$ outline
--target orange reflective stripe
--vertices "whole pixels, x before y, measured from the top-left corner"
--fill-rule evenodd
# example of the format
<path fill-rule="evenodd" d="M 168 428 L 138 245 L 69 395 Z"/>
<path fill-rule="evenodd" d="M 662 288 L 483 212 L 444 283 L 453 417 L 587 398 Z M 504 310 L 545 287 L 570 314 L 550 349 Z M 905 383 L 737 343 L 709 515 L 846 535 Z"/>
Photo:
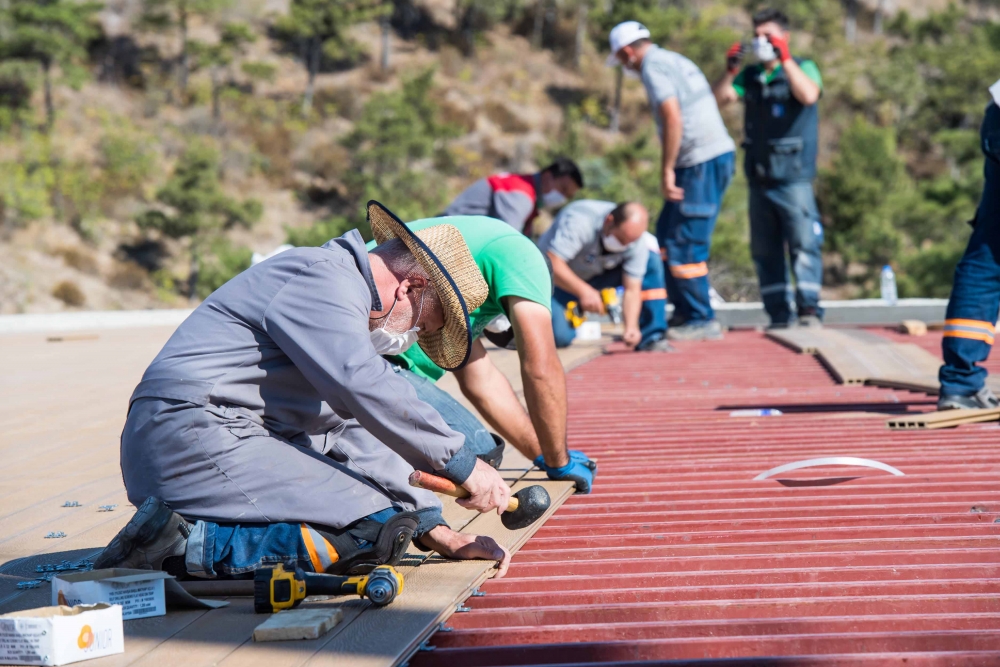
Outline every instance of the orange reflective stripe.
<path fill-rule="evenodd" d="M 708 274 L 707 262 L 699 262 L 699 263 L 680 265 L 670 265 L 669 269 L 672 276 L 676 278 L 691 279 L 701 277 Z"/>
<path fill-rule="evenodd" d="M 314 568 L 315 572 L 324 572 L 325 570 L 320 559 L 315 547 L 309 527 L 304 523 L 300 525 L 301 535 Z"/>
<path fill-rule="evenodd" d="M 984 333 L 979 333 L 957 330 L 953 330 L 951 331 L 945 331 L 943 335 L 945 337 L 952 337 L 976 340 L 984 342 L 992 346 L 994 342 L 994 337 Z"/>
<path fill-rule="evenodd" d="M 991 333 L 995 333 L 995 325 L 989 322 L 964 319 L 945 319 L 945 326 L 961 326 L 985 329 Z"/>
<path fill-rule="evenodd" d="M 323 545 L 324 545 L 328 555 L 330 564 L 336 563 L 339 559 L 339 554 L 335 548 L 323 537 Z"/>
<path fill-rule="evenodd" d="M 652 289 L 644 290 L 641 293 L 641 301 L 658 300 L 665 300 L 667 297 L 667 290 L 664 288 L 656 288 Z"/>

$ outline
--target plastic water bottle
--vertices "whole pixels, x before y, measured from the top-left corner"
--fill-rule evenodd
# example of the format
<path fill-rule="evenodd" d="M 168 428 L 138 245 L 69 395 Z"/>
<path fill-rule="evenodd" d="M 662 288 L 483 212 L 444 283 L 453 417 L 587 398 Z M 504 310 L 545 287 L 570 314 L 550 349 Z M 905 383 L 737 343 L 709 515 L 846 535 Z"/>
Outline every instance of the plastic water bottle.
<path fill-rule="evenodd" d="M 891 266 L 886 265 L 882 268 L 881 275 L 881 298 L 890 305 L 895 305 L 897 302 L 897 291 L 895 275 Z"/>

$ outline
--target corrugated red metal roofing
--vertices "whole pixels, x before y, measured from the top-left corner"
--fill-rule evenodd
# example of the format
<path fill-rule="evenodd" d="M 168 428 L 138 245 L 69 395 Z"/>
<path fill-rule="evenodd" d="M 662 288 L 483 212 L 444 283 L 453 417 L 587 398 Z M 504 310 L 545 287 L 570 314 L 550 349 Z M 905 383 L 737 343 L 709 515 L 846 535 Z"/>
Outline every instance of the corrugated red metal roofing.
<path fill-rule="evenodd" d="M 469 599 L 470 613 L 456 613 L 430 642 L 437 649 L 414 656 L 412 667 L 722 659 L 758 656 L 750 665 L 880 664 L 937 665 L 1000 665 L 1000 523 L 1000 431 L 995 423 L 934 431 L 888 431 L 884 420 L 894 412 L 933 410 L 934 400 L 922 394 L 835 384 L 814 357 L 795 354 L 757 333 L 737 331 L 721 342 L 679 345 L 681 352 L 669 355 L 621 354 L 603 356 L 570 373 L 570 444 L 599 459 L 600 471 L 593 494 L 568 500 L 515 557 L 507 578 L 483 584 L 484 596 Z M 904 478 L 862 468 L 814 469 L 756 482 L 756 474 L 791 461 L 834 455 L 873 458 L 901 469 Z M 729 417 L 733 409 L 780 407 L 783 417 Z M 939 354 L 940 336 L 910 339 Z M 828 485 L 801 485 L 823 477 Z"/>

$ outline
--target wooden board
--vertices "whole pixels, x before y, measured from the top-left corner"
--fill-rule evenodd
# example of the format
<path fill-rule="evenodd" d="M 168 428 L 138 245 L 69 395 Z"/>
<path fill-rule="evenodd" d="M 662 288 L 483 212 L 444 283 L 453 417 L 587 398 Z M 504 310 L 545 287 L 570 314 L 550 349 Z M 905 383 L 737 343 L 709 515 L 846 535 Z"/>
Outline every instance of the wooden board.
<path fill-rule="evenodd" d="M 927 413 L 896 416 L 886 421 L 888 428 L 895 430 L 911 430 L 949 428 L 963 424 L 968 424 L 995 421 L 1000 421 L 1000 407 L 990 409 L 961 409 L 940 411 Z"/>
<path fill-rule="evenodd" d="M 283 611 L 273 614 L 265 621 L 256 627 L 253 632 L 253 641 L 258 642 L 304 640 L 314 640 L 323 636 L 342 620 L 345 612 L 339 607 L 327 605 L 314 606 Z"/>

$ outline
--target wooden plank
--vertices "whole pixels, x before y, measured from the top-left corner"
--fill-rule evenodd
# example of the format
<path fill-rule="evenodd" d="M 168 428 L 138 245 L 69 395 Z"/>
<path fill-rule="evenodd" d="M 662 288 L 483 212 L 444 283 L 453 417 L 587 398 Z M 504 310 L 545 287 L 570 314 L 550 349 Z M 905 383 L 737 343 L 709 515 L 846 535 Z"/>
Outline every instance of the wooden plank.
<path fill-rule="evenodd" d="M 316 640 L 328 632 L 343 619 L 344 613 L 340 607 L 319 605 L 309 607 L 288 610 L 273 614 L 266 621 L 255 628 L 252 635 L 255 642 L 302 640 Z"/>
<path fill-rule="evenodd" d="M 1000 421 L 1000 408 L 993 408 L 989 409 L 959 409 L 907 415 L 899 415 L 886 421 L 888 428 L 895 430 L 913 430 L 947 428 L 965 424 Z"/>
<path fill-rule="evenodd" d="M 354 667 L 391 667 L 407 660 L 440 626 L 493 570 L 493 563 L 482 561 L 450 561 L 436 555 L 408 574 L 404 595 L 387 608 L 366 610 L 338 636 L 323 646 L 305 665 L 313 667 L 350 664 Z M 543 472 L 530 473 L 514 487 L 515 491 L 533 484 L 542 484 L 550 494 L 553 503 L 542 519 L 522 530 L 510 531 L 503 527 L 498 516 L 493 513 L 479 515 L 464 531 L 491 536 L 514 553 L 575 490 L 570 483 L 549 481 Z"/>
<path fill-rule="evenodd" d="M 913 336 L 922 336 L 926 334 L 928 330 L 927 324 L 920 320 L 904 320 L 900 322 L 897 330 L 901 333 Z"/>

